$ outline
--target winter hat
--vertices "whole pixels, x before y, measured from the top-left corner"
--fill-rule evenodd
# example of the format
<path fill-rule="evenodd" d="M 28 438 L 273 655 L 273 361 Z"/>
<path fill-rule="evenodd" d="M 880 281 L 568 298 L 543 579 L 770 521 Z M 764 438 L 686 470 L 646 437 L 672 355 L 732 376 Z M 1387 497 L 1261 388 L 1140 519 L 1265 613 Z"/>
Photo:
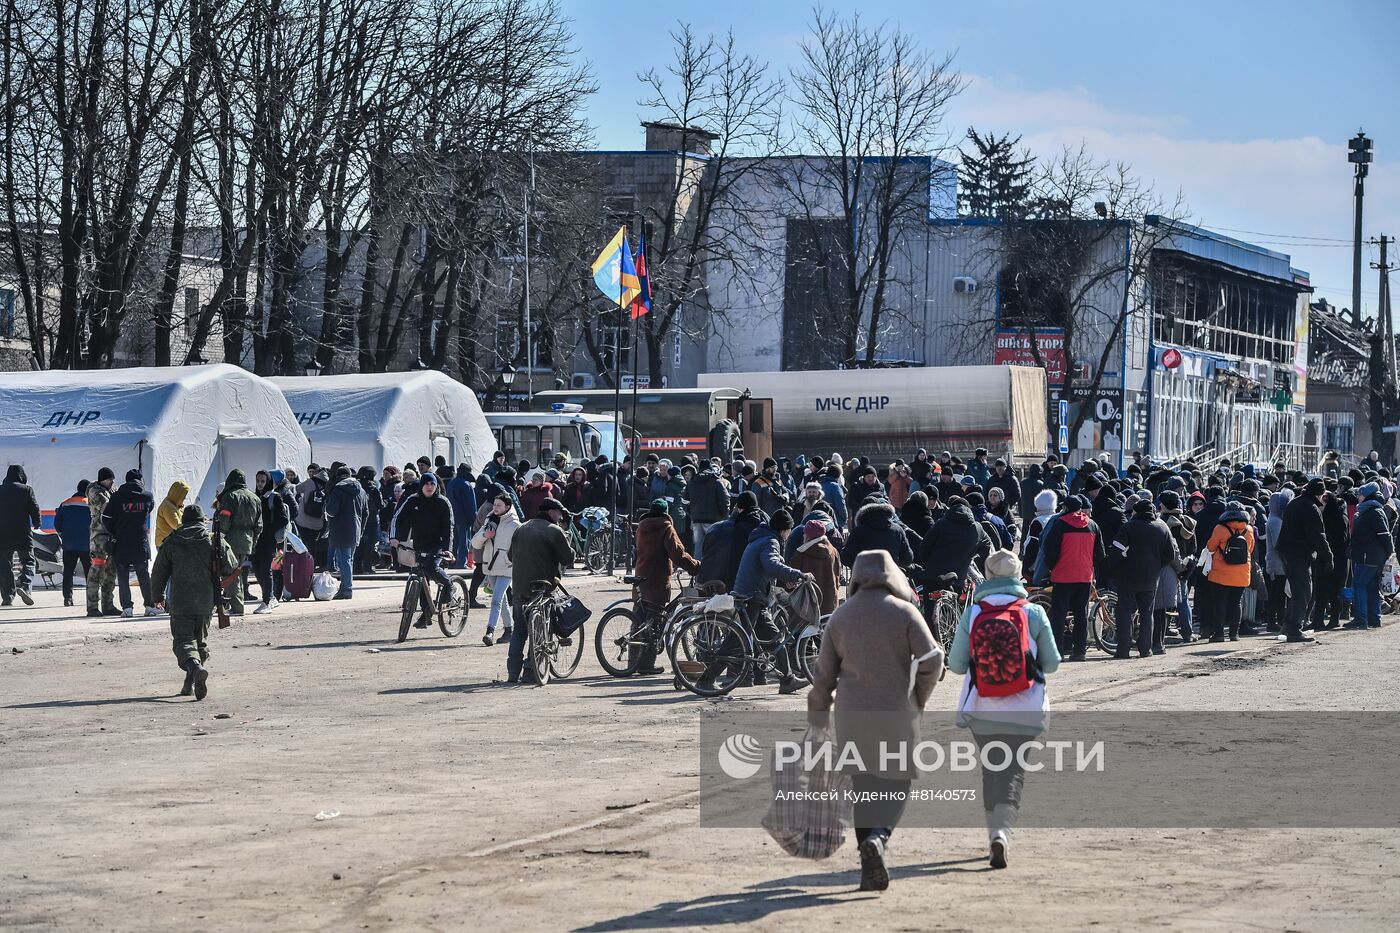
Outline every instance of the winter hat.
<path fill-rule="evenodd" d="M 280 485 L 285 480 L 286 476 L 285 472 L 277 469 L 272 469 L 268 474 L 274 485 Z"/>
<path fill-rule="evenodd" d="M 1034 505 L 1036 513 L 1043 517 L 1051 515 L 1055 512 L 1058 504 L 1057 495 L 1052 489 L 1045 489 L 1035 495 L 1034 501 Z"/>
<path fill-rule="evenodd" d="M 1363 485 L 1359 488 L 1358 493 L 1363 501 L 1376 496 L 1380 493 L 1380 486 L 1376 483 L 1368 483 Z"/>
<path fill-rule="evenodd" d="M 541 503 L 537 514 L 542 517 L 546 517 L 550 511 L 558 511 L 567 513 L 567 511 L 561 502 L 553 498 L 546 498 Z"/>
<path fill-rule="evenodd" d="M 971 492 L 965 497 L 968 504 L 972 507 L 985 506 L 986 502 L 985 497 L 979 492 Z"/>
<path fill-rule="evenodd" d="M 131 482 L 140 481 L 142 478 L 142 472 L 138 469 L 132 469 L 127 471 L 125 478 L 125 482 Z"/>
<path fill-rule="evenodd" d="M 1022 571 L 1022 563 L 1011 550 L 997 550 L 987 557 L 985 564 L 988 578 L 1005 578 L 1020 579 Z"/>
<path fill-rule="evenodd" d="M 351 472 L 348 466 L 342 465 L 335 469 L 334 474 L 334 481 L 339 482 L 350 477 L 351 476 Z M 433 482 L 437 482 L 435 478 Z"/>
<path fill-rule="evenodd" d="M 772 468 L 776 469 L 777 465 L 777 461 L 771 457 L 765 457 L 762 462 L 762 469 L 765 470 Z"/>
<path fill-rule="evenodd" d="M 791 530 L 794 526 L 794 521 L 792 515 L 785 509 L 779 509 L 772 516 L 769 523 L 771 528 L 776 531 Z"/>
<path fill-rule="evenodd" d="M 99 483 L 105 481 L 115 479 L 115 475 L 112 469 L 104 466 L 99 469 L 97 476 L 97 480 Z"/>
<path fill-rule="evenodd" d="M 1304 489 L 1304 494 L 1313 497 L 1320 496 L 1326 492 L 1325 482 L 1320 478 L 1315 477 L 1308 480 Z"/>
<path fill-rule="evenodd" d="M 431 486 L 436 487 L 438 484 L 438 479 L 435 474 L 431 472 L 427 472 L 423 476 L 420 483 L 420 488 Z"/>
<path fill-rule="evenodd" d="M 1067 511 L 1088 511 L 1091 507 L 1089 501 L 1082 496 L 1078 495 L 1068 497 L 1066 504 Z"/>
<path fill-rule="evenodd" d="M 556 469 L 552 468 L 547 470 L 545 474 L 547 480 L 551 482 L 559 481 L 560 477 L 560 472 Z"/>
<path fill-rule="evenodd" d="M 1153 505 L 1151 501 L 1147 499 L 1142 499 L 1133 504 L 1132 509 L 1135 515 L 1151 515 L 1153 511 Z"/>
<path fill-rule="evenodd" d="M 673 478 L 681 476 L 682 469 L 674 465 L 668 468 L 668 476 Z"/>
<path fill-rule="evenodd" d="M 536 468 L 529 471 L 527 475 L 527 482 L 531 482 L 537 478 L 541 479 L 543 481 L 546 477 L 544 471 L 538 468 Z"/>
<path fill-rule="evenodd" d="M 190 504 L 185 506 L 182 512 L 182 524 L 187 525 L 202 524 L 204 520 L 204 515 L 199 505 L 195 504 Z"/>
<path fill-rule="evenodd" d="M 665 498 L 656 498 L 651 501 L 649 507 L 650 513 L 657 515 L 663 515 L 668 514 L 669 504 Z"/>
<path fill-rule="evenodd" d="M 1092 491 L 1102 489 L 1105 485 L 1104 481 L 1098 476 L 1096 472 L 1091 472 L 1087 474 L 1083 487 L 1085 491 Z"/>
<path fill-rule="evenodd" d="M 819 520 L 812 519 L 804 523 L 803 530 L 804 540 L 810 541 L 825 536 L 826 532 L 826 527 L 824 523 Z"/>
<path fill-rule="evenodd" d="M 992 465 L 995 467 L 1005 467 L 1008 465 L 1006 460 L 1003 458 L 997 458 Z"/>
<path fill-rule="evenodd" d="M 1166 490 L 1160 494 L 1160 502 L 1163 508 L 1174 510 L 1179 509 L 1181 505 L 1181 499 L 1179 494 L 1174 491 Z"/>
<path fill-rule="evenodd" d="M 901 514 L 905 516 L 920 515 L 929 515 L 929 497 L 924 491 L 919 490 L 910 494 L 901 510 Z"/>
<path fill-rule="evenodd" d="M 1063 463 L 1057 463 L 1052 466 L 1051 472 L 1056 479 L 1064 480 L 1068 473 L 1068 469 Z"/>
<path fill-rule="evenodd" d="M 745 491 L 738 496 L 735 501 L 735 506 L 741 511 L 750 511 L 758 508 L 757 496 L 752 491 Z"/>
<path fill-rule="evenodd" d="M 861 469 L 860 473 L 861 477 L 878 475 L 878 472 L 874 466 L 867 465 Z"/>

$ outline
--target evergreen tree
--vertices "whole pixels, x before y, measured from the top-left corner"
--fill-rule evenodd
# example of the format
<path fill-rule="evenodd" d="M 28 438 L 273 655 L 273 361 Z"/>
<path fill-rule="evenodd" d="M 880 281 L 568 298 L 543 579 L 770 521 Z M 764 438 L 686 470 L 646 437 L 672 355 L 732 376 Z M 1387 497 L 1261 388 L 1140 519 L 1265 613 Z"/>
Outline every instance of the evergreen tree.
<path fill-rule="evenodd" d="M 969 128 L 967 136 L 972 148 L 961 151 L 959 209 L 962 216 L 1005 219 L 1023 216 L 1027 209 L 1031 190 L 1031 172 L 1034 161 L 1029 152 L 1023 149 L 1018 155 L 1016 148 L 1022 137 L 1011 138 L 1008 133 L 998 138 L 993 132 L 984 136 L 973 128 Z"/>

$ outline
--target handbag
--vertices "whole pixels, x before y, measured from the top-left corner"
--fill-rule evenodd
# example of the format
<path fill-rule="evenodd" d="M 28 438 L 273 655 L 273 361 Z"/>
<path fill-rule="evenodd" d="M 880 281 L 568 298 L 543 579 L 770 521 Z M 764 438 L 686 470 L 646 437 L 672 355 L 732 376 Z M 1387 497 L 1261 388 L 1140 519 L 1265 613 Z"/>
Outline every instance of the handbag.
<path fill-rule="evenodd" d="M 570 597 L 569 601 L 559 607 L 552 621 L 552 628 L 556 636 L 562 638 L 570 637 L 587 622 L 593 612 L 577 597 Z"/>

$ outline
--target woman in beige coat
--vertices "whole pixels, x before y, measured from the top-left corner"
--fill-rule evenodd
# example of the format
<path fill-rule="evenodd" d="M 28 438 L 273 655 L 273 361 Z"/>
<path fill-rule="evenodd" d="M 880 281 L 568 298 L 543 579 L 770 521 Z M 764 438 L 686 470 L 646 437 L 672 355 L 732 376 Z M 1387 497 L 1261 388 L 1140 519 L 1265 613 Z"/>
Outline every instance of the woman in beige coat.
<path fill-rule="evenodd" d="M 862 866 L 861 890 L 884 890 L 890 881 L 883 859 L 892 833 L 902 814 L 912 775 L 906 770 L 882 766 L 881 749 L 912 748 L 919 740 L 919 717 L 942 671 L 945 656 L 916 607 L 916 596 L 904 574 L 886 551 L 865 551 L 854 562 L 848 598 L 835 611 L 825 632 L 808 702 L 809 721 L 823 727 L 834 707 L 837 743 L 851 742 L 857 749 L 866 769 L 852 776 L 852 789 L 859 795 L 874 795 L 874 803 L 857 802 L 854 818 Z M 897 800 L 875 799 L 892 794 Z"/>

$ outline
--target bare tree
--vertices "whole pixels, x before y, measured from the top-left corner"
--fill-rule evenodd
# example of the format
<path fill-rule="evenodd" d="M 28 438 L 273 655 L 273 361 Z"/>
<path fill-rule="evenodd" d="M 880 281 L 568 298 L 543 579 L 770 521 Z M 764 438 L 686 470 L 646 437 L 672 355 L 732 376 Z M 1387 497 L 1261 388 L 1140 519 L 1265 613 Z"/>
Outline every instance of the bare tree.
<path fill-rule="evenodd" d="M 1065 388 L 1088 398 L 1098 395 L 1106 373 L 1115 371 L 1129 322 L 1149 301 L 1154 251 L 1178 234 L 1187 212 L 1183 195 L 1165 196 L 1135 175 L 1127 163 L 1097 161 L 1082 148 L 1069 148 L 1038 164 L 1022 204 L 1002 204 L 1001 223 L 976 261 L 995 272 L 998 288 L 987 290 L 976 314 L 957 332 L 966 350 L 988 347 L 996 329 L 1017 330 L 1026 338 L 1036 365 L 1049 369 L 1051 361 L 1043 342 L 1048 331 L 1062 339 Z M 1069 430 L 1075 436 L 1089 412 L 1080 405 Z"/>
<path fill-rule="evenodd" d="M 713 327 L 714 313 L 705 296 L 705 273 L 714 263 L 725 262 L 740 275 L 748 268 L 738 257 L 761 247 L 756 209 L 742 197 L 749 184 L 765 172 L 763 159 L 777 149 L 783 88 L 765 63 L 738 50 L 732 32 L 722 37 L 698 35 L 684 23 L 672 34 L 674 59 L 661 71 L 651 69 L 638 76 L 648 91 L 641 104 L 657 121 L 678 127 L 679 151 L 665 198 L 640 205 L 648 240 L 651 312 L 638 321 L 648 352 L 651 385 L 660 386 L 667 339 L 687 326 L 683 310 L 691 304 L 707 312 L 696 317 L 706 329 Z M 694 337 L 701 328 L 692 327 Z"/>
<path fill-rule="evenodd" d="M 850 366 L 874 363 L 887 316 L 898 316 L 902 310 L 887 303 L 899 240 L 927 220 L 931 189 L 944 167 L 935 157 L 950 148 L 944 120 L 949 102 L 965 85 L 948 55 L 942 58 L 921 47 L 912 35 L 886 26 L 868 27 L 856 13 L 846 20 L 818 9 L 812 27 L 813 35 L 800 44 L 800 63 L 790 76 L 796 107 L 796 143 L 814 155 L 781 176 L 791 194 L 814 251 L 823 255 L 817 296 L 835 333 L 816 335 L 834 346 L 839 363 Z"/>

